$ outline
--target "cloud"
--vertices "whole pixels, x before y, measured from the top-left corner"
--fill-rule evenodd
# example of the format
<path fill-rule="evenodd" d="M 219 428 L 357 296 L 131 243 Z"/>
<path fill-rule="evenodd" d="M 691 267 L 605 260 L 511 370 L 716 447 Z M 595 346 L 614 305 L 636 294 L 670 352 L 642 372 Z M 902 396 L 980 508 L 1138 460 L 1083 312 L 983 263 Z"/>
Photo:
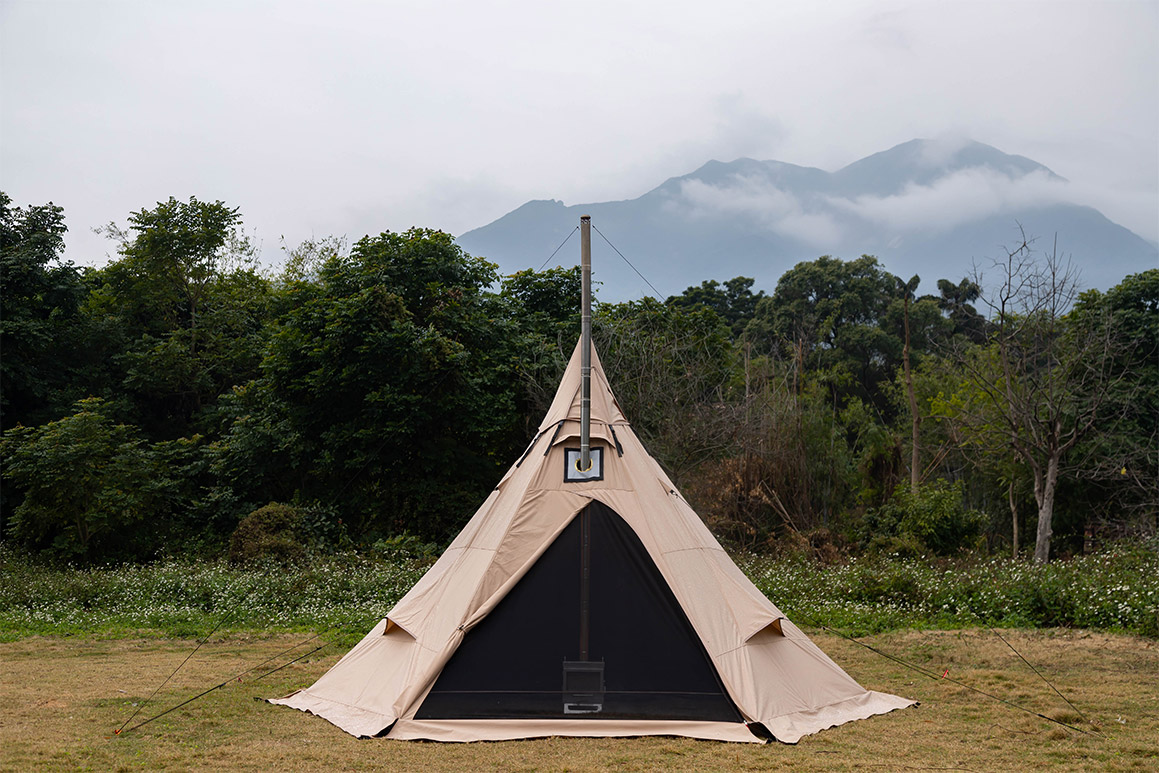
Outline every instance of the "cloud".
<path fill-rule="evenodd" d="M 894 195 L 865 195 L 849 197 L 812 192 L 797 193 L 779 186 L 774 180 L 759 174 L 734 174 L 715 184 L 696 179 L 684 180 L 672 204 L 688 218 L 741 218 L 759 229 L 798 240 L 819 249 L 834 250 L 853 245 L 845 244 L 847 239 L 855 241 L 865 236 L 867 223 L 875 230 L 882 227 L 900 239 L 905 233 L 943 231 L 999 213 L 1024 211 L 1063 203 L 1075 203 L 1077 192 L 1070 184 L 1042 169 L 1015 178 L 989 168 L 973 168 L 947 173 L 928 185 L 911 183 Z M 937 150 L 952 155 L 953 142 L 941 144 Z"/>
<path fill-rule="evenodd" d="M 886 196 L 863 195 L 851 198 L 830 197 L 826 200 L 834 209 L 899 230 L 943 230 L 1005 211 L 1016 211 L 1073 201 L 1066 182 L 1040 169 L 1015 179 L 988 168 L 971 168 L 957 171 L 940 178 L 930 185 L 909 184 L 900 193 Z"/>
<path fill-rule="evenodd" d="M 895 10 L 874 13 L 861 25 L 859 39 L 878 48 L 912 54 L 914 50 L 914 36 L 909 19 L 904 12 Z"/>
<path fill-rule="evenodd" d="M 767 179 L 745 175 L 732 175 L 721 185 L 713 185 L 696 179 L 684 181 L 681 186 L 678 205 L 691 217 L 739 216 L 753 221 L 766 230 L 814 245 L 828 245 L 840 242 L 841 230 L 836 219 L 829 213 L 806 207 L 802 200 L 790 192 L 781 189 Z"/>

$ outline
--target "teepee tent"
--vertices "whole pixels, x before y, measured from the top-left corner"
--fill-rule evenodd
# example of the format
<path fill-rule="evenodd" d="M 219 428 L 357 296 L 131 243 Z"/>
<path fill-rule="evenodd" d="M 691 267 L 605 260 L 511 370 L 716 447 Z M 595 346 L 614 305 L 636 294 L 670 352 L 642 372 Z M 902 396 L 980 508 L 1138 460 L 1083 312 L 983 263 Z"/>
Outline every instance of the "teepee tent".
<path fill-rule="evenodd" d="M 380 623 L 314 685 L 273 702 L 317 714 L 353 735 L 448 741 L 498 740 L 547 736 L 675 735 L 750 743 L 770 736 L 788 743 L 825 728 L 912 705 L 914 701 L 862 688 L 803 634 L 738 569 L 637 438 L 615 400 L 597 356 L 590 360 L 590 466 L 581 469 L 581 346 L 577 346 L 553 402 L 534 439 L 438 561 Z"/>

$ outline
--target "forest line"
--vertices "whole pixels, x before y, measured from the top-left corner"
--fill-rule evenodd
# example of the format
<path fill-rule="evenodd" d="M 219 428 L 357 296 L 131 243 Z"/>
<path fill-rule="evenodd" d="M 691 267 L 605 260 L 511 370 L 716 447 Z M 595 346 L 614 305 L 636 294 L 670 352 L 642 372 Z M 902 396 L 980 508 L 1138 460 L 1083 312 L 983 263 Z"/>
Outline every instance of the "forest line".
<path fill-rule="evenodd" d="M 65 212 L 52 204 L 18 207 L 0 193 L 0 448 L 3 452 L 2 531 L 5 542 L 48 556 L 89 561 L 141 560 L 167 553 L 223 554 L 229 549 L 283 555 L 394 541 L 444 542 L 455 534 L 533 435 L 579 331 L 579 268 L 555 268 L 500 277 L 493 263 L 464 253 L 447 233 L 423 228 L 368 236 L 349 246 L 340 237 L 311 240 L 289 250 L 280 272 L 260 271 L 238 210 L 219 202 L 169 200 L 131 214 L 126 228 L 105 229 L 118 243 L 117 257 L 99 270 L 61 262 Z M 847 261 L 825 255 L 793 266 L 772 288 L 754 288 L 752 279 L 708 280 L 676 297 L 596 305 L 594 339 L 613 389 L 634 429 L 720 538 L 759 550 L 789 544 L 820 551 L 954 554 L 964 550 L 1075 554 L 1100 539 L 1155 531 L 1159 492 L 1159 268 L 1132 274 L 1107 292 L 1082 291 L 1064 258 L 1028 239 L 1006 250 L 982 276 L 937 278 L 938 294 L 918 295 L 919 279 L 894 277 L 871 255 Z"/>

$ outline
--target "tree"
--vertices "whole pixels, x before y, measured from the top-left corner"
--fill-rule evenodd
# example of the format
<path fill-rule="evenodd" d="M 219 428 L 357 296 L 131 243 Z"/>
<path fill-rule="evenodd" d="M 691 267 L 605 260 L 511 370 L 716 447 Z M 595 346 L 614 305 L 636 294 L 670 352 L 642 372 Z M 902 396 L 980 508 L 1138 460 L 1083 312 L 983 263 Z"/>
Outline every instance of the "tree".
<path fill-rule="evenodd" d="M 197 335 L 201 306 L 212 284 L 227 270 L 252 262 L 254 249 L 240 230 L 241 218 L 238 208 L 230 208 L 221 201 L 203 202 L 193 196 L 185 203 L 172 197 L 151 209 L 143 209 L 130 215 L 128 232 L 110 223 L 103 231 L 120 243 L 121 258 L 105 279 L 132 290 L 132 296 L 122 293 L 125 309 L 144 332 L 165 333 L 181 327 L 193 331 L 188 345 L 195 352 L 199 342 Z"/>
<path fill-rule="evenodd" d="M 740 376 L 736 353 L 729 340 L 729 329 L 713 310 L 700 306 L 689 308 L 667 305 L 651 298 L 617 304 L 600 304 L 593 318 L 593 334 L 603 365 L 620 403 L 636 431 L 677 482 L 690 470 L 728 448 L 735 441 L 738 418 L 728 400 L 730 385 Z"/>
<path fill-rule="evenodd" d="M 981 296 L 981 289 L 973 279 L 964 278 L 956 285 L 945 279 L 939 279 L 937 283 L 940 295 L 936 302 L 953 325 L 952 334 L 963 337 L 974 343 L 984 343 L 986 336 L 986 320 L 971 304 Z"/>
<path fill-rule="evenodd" d="M 353 536 L 410 532 L 438 540 L 453 534 L 488 491 L 505 463 L 526 443 L 517 408 L 519 350 L 502 302 L 483 290 L 496 279 L 494 266 L 464 253 L 446 233 L 422 229 L 362 238 L 347 257 L 336 256 L 321 265 L 318 282 L 297 282 L 286 286 L 285 310 L 273 324 L 258 378 L 237 390 L 225 403 L 234 420 L 214 450 L 214 469 L 239 513 L 273 500 L 285 502 L 323 500 L 340 508 Z"/>
<path fill-rule="evenodd" d="M 329 260 L 344 258 L 350 253 L 346 236 L 331 236 L 318 238 L 312 237 L 304 240 L 295 247 L 291 248 L 287 247 L 283 238 L 282 249 L 286 254 L 286 260 L 279 278 L 283 284 L 298 282 L 317 282 L 322 268 Z"/>
<path fill-rule="evenodd" d="M 898 288 L 903 297 L 904 307 L 904 335 L 903 362 L 904 378 L 911 416 L 911 457 L 910 472 L 912 497 L 918 497 L 921 470 L 920 457 L 920 437 L 921 415 L 919 411 L 915 394 L 912 374 L 910 353 L 911 346 L 910 307 L 921 279 L 916 274 L 907 282 L 898 281 Z"/>
<path fill-rule="evenodd" d="M 740 337 L 748 323 L 753 317 L 758 303 L 766 296 L 763 290 L 754 294 L 751 289 L 755 279 L 739 276 L 724 282 L 723 286 L 715 280 L 705 280 L 698 286 L 690 286 L 679 296 L 668 297 L 666 303 L 683 307 L 692 307 L 700 305 L 713 310 L 722 318 L 729 327 L 734 339 Z"/>
<path fill-rule="evenodd" d="M 8 534 L 28 546 L 45 547 L 65 556 L 92 558 L 96 541 L 122 542 L 130 539 L 123 531 L 137 526 L 155 512 L 161 490 L 168 484 L 166 473 L 134 427 L 114 422 L 107 414 L 105 403 L 97 397 L 78 401 L 73 414 L 35 428 L 20 427 L 6 433 L 0 445 L 5 462 L 4 477 L 24 495 L 14 512 Z"/>
<path fill-rule="evenodd" d="M 1130 275 L 1105 293 L 1093 289 L 1082 294 L 1068 317 L 1072 337 L 1111 337 L 1117 344 L 1110 366 L 1112 377 L 1093 431 L 1076 446 L 1076 475 L 1088 485 L 1076 494 L 1084 495 L 1088 511 L 1120 530 L 1131 522 L 1154 522 L 1159 495 L 1159 394 L 1159 268 Z"/>
<path fill-rule="evenodd" d="M 848 410 L 836 411 L 826 385 L 799 373 L 801 358 L 776 359 L 750 355 L 748 348 L 743 348 L 744 389 L 733 388 L 728 405 L 717 408 L 721 420 L 729 423 L 730 443 L 725 456 L 702 467 L 685 491 L 717 532 L 748 546 L 758 545 L 788 530 L 804 533 L 833 524 L 833 516 L 852 503 L 857 494 L 857 464 L 854 446 L 875 442 L 871 428 L 858 421 L 869 417 L 860 401 L 852 400 Z M 893 484 L 883 486 L 887 497 Z"/>
<path fill-rule="evenodd" d="M 801 357 L 801 372 L 808 371 L 828 382 L 835 404 L 856 397 L 883 413 L 892 409 L 880 386 L 891 379 L 900 363 L 902 340 L 886 329 L 885 316 L 896 295 L 896 278 L 882 269 L 874 257 L 866 255 L 850 262 L 824 255 L 816 260 L 799 263 L 781 277 L 772 296 L 762 299 L 757 305 L 754 317 L 745 331 L 759 353 L 772 353 L 782 357 Z"/>
<path fill-rule="evenodd" d="M 979 296 L 991 313 L 988 346 L 959 348 L 956 356 L 966 378 L 954 405 L 942 411 L 967 426 L 984 445 L 1010 448 L 1031 471 L 1038 513 L 1034 557 L 1037 562 L 1049 561 L 1057 487 L 1066 453 L 1094 428 L 1105 407 L 1107 395 L 1116 391 L 1125 378 L 1112 367 L 1122 348 L 1110 325 L 1078 327 L 1065 316 L 1078 295 L 1074 267 L 1059 258 L 1056 250 L 1039 257 L 1026 237 L 994 265 L 998 278 L 993 288 Z M 977 285 L 986 287 L 978 275 Z"/>
<path fill-rule="evenodd" d="M 254 249 L 242 232 L 240 213 L 221 202 L 181 201 L 172 198 L 130 215 L 128 231 L 109 225 L 105 231 L 120 241 L 120 258 L 93 275 L 94 288 L 85 311 L 105 332 L 103 344 L 110 367 L 110 392 L 130 404 L 123 409 L 153 437 L 175 438 L 192 432 L 202 411 L 213 404 L 218 395 L 255 377 L 262 344 L 261 333 L 270 300 L 270 285 L 256 272 Z"/>
<path fill-rule="evenodd" d="M 581 299 L 581 271 L 579 265 L 568 268 L 556 267 L 539 272 L 530 270 L 521 271 L 503 278 L 500 299 L 505 305 L 504 313 L 519 330 L 519 372 L 524 388 L 521 410 L 525 418 L 528 432 L 532 432 L 550 405 L 574 344 L 580 333 Z"/>
<path fill-rule="evenodd" d="M 83 322 L 77 313 L 87 291 L 81 272 L 69 263 L 60 263 L 66 229 L 62 207 L 51 204 L 23 208 L 11 206 L 11 199 L 0 191 L 0 365 L 0 430 L 20 424 L 33 425 L 59 416 L 75 398 L 76 371 L 82 350 Z"/>

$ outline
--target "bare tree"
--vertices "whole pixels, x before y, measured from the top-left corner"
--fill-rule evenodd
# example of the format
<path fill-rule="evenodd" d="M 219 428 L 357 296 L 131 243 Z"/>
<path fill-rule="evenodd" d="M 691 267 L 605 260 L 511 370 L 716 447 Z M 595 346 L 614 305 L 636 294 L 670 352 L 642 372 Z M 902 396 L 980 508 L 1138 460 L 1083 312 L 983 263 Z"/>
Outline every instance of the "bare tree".
<path fill-rule="evenodd" d="M 1030 469 L 1038 515 L 1034 559 L 1040 563 L 1049 560 L 1057 485 L 1065 456 L 1094 426 L 1102 411 L 1105 395 L 1125 377 L 1112 367 L 1117 344 L 1111 326 L 1070 326 L 1066 315 L 1078 295 L 1077 272 L 1069 261 L 1060 260 L 1056 246 L 1049 254 L 1037 255 L 1023 231 L 1021 242 L 993 264 L 996 282 L 980 296 L 990 315 L 990 334 L 987 345 L 959 350 L 957 361 L 967 376 L 967 386 L 956 415 L 979 445 L 1010 451 Z M 976 271 L 975 282 L 985 288 L 981 272 Z"/>
<path fill-rule="evenodd" d="M 682 485 L 687 474 L 709 459 L 718 457 L 735 446 L 738 425 L 745 407 L 727 399 L 731 381 L 737 376 L 736 356 L 728 339 L 728 329 L 714 312 L 701 309 L 681 309 L 646 298 L 639 301 L 599 306 L 592 330 L 602 362 L 618 400 L 637 434 L 678 485 Z"/>

